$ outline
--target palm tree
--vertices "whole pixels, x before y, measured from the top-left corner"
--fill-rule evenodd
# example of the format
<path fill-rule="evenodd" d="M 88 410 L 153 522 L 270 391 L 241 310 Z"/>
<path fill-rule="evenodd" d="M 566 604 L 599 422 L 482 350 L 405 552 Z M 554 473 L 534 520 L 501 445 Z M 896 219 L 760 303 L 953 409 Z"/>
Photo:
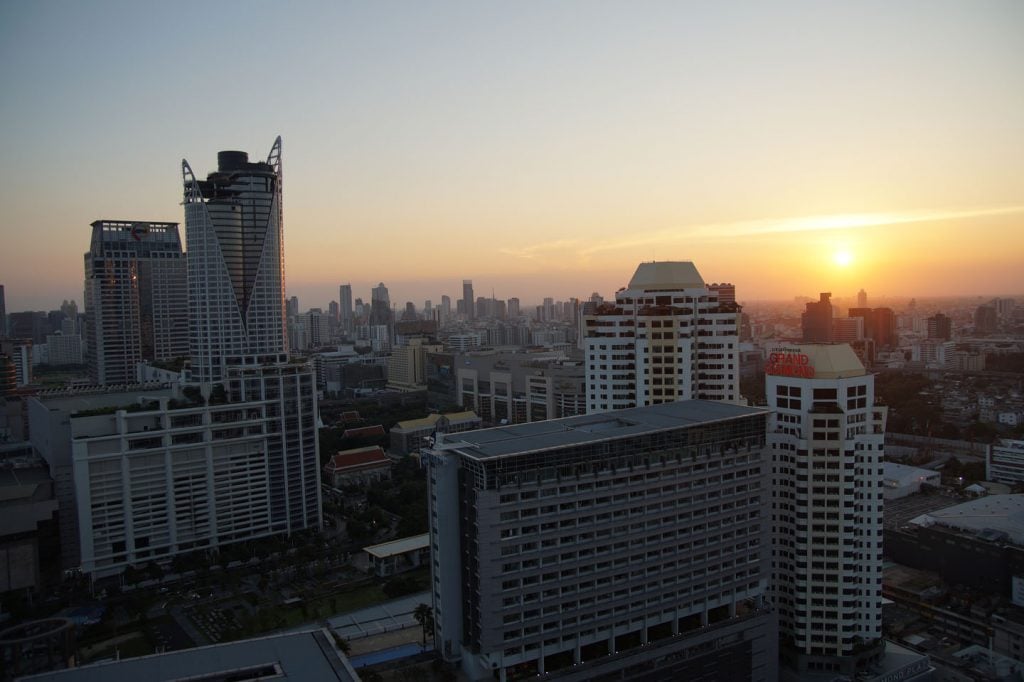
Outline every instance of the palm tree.
<path fill-rule="evenodd" d="M 420 603 L 415 608 L 413 612 L 414 619 L 421 625 L 423 636 L 423 647 L 425 650 L 428 629 L 433 636 L 434 619 L 432 607 L 424 603 Z"/>

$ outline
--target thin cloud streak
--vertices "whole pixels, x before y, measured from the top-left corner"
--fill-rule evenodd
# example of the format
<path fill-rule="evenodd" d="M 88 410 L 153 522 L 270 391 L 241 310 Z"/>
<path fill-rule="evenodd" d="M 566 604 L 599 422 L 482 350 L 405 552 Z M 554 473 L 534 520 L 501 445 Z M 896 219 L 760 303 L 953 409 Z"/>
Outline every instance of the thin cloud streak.
<path fill-rule="evenodd" d="M 696 239 L 709 241 L 802 232 L 863 229 L 878 226 L 986 217 L 1024 213 L 1024 206 L 1004 206 L 957 210 L 920 210 L 890 213 L 837 214 L 713 223 L 680 228 L 663 229 L 635 235 L 628 238 L 591 245 L 580 251 L 580 255 L 586 257 L 601 252 L 657 244 L 664 244 L 685 240 L 691 242 Z"/>

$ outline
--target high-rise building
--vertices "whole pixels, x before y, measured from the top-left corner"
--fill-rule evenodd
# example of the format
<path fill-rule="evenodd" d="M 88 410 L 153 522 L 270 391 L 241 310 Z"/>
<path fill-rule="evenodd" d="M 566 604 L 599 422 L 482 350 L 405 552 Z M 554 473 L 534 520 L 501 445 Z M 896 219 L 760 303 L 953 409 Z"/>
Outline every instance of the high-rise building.
<path fill-rule="evenodd" d="M 7 328 L 6 307 L 4 286 L 0 283 L 0 338 L 5 338 L 7 335 Z"/>
<path fill-rule="evenodd" d="M 863 288 L 858 291 L 857 297 L 857 308 L 867 308 L 867 301 L 868 297 L 866 292 Z"/>
<path fill-rule="evenodd" d="M 340 318 L 340 322 L 341 330 L 347 334 L 352 332 L 354 328 L 354 311 L 351 284 L 344 284 L 339 286 Z"/>
<path fill-rule="evenodd" d="M 93 575 L 109 575 L 150 560 L 165 561 L 179 553 L 321 526 L 320 483 L 316 433 L 317 405 L 315 380 L 310 365 L 289 363 L 285 336 L 280 137 L 266 162 L 250 162 L 245 152 L 220 152 L 217 171 L 198 181 L 186 161 L 182 161 L 187 243 L 191 368 L 171 387 L 139 387 L 131 392 L 35 399 L 29 404 L 34 447 L 44 455 L 59 486 L 62 544 L 70 532 L 78 536 L 73 552 L 65 561 Z"/>
<path fill-rule="evenodd" d="M 447 295 L 442 295 L 441 302 L 441 318 L 440 323 L 444 323 L 451 319 L 452 315 L 451 304 L 451 297 Z"/>
<path fill-rule="evenodd" d="M 802 315 L 802 338 L 804 342 L 831 342 L 833 329 L 832 319 L 833 315 L 832 306 L 830 301 L 831 293 L 824 292 L 819 295 L 819 302 L 807 302 L 805 311 Z"/>
<path fill-rule="evenodd" d="M 369 325 L 374 326 L 390 326 L 392 322 L 392 313 L 388 288 L 381 282 L 377 287 L 373 287 L 371 293 L 371 307 L 369 315 Z"/>
<path fill-rule="evenodd" d="M 299 301 L 296 296 L 292 296 L 286 300 L 286 317 L 289 318 L 295 317 L 299 315 Z"/>
<path fill-rule="evenodd" d="M 515 297 L 514 297 L 507 300 L 507 316 L 510 318 L 518 318 L 520 315 L 520 299 Z"/>
<path fill-rule="evenodd" d="M 467 280 L 463 280 L 463 295 L 462 299 L 464 312 L 467 318 L 473 319 L 475 315 L 475 298 L 474 296 L 472 280 L 465 279 Z"/>
<path fill-rule="evenodd" d="M 606 303 L 584 319 L 584 344 L 587 370 L 588 412 L 597 412 L 697 398 L 712 400 L 739 401 L 738 326 L 740 308 L 737 304 L 720 303 L 716 292 L 707 288 L 693 262 L 652 262 L 640 264 L 627 287 L 617 292 L 614 306 Z"/>
<path fill-rule="evenodd" d="M 939 312 L 927 319 L 927 335 L 929 339 L 935 339 L 950 340 L 952 337 L 952 319 Z"/>
<path fill-rule="evenodd" d="M 892 309 L 884 307 L 875 309 L 865 308 L 851 308 L 848 312 L 849 317 L 859 317 L 864 319 L 864 337 L 873 341 L 875 346 L 879 348 L 895 348 L 898 341 L 896 315 Z"/>
<path fill-rule="evenodd" d="M 833 318 L 833 334 L 832 332 L 833 341 L 840 343 L 850 343 L 862 340 L 864 339 L 864 319 L 859 317 L 848 317 L 846 318 Z"/>
<path fill-rule="evenodd" d="M 433 446 L 420 451 L 428 470 L 435 648 L 446 661 L 459 661 L 468 680 L 516 679 L 556 672 L 565 680 L 619 679 L 629 669 L 629 679 L 727 680 L 775 680 L 777 671 L 775 615 L 763 603 L 768 579 L 768 485 L 764 410 L 720 403 L 684 401 L 597 415 L 589 415 L 437 436 Z"/>
<path fill-rule="evenodd" d="M 287 362 L 287 340 L 285 323 L 284 264 L 282 222 L 280 144 L 275 144 L 266 162 L 250 162 L 246 152 L 226 151 L 218 153 L 218 171 L 209 173 L 205 181 L 196 179 L 188 163 L 183 161 L 184 193 L 190 298 L 190 351 L 193 377 L 201 382 L 222 381 L 227 366 Z"/>
<path fill-rule="evenodd" d="M 709 290 L 714 291 L 718 294 L 720 304 L 721 303 L 736 304 L 736 298 L 735 285 L 731 283 L 713 283 L 708 286 Z"/>
<path fill-rule="evenodd" d="M 990 334 L 995 332 L 998 328 L 998 315 L 995 305 L 982 305 L 977 308 L 974 316 L 975 332 L 979 334 Z"/>
<path fill-rule="evenodd" d="M 766 437 L 772 455 L 772 531 L 773 563 L 772 600 L 779 613 L 782 659 L 802 675 L 811 672 L 841 674 L 850 677 L 881 654 L 883 456 L 886 408 L 874 405 L 874 376 L 868 374 L 852 349 L 846 343 L 769 347 L 766 368 L 766 395 L 771 413 Z"/>
<path fill-rule="evenodd" d="M 166 360 L 184 357 L 189 354 L 187 269 L 177 223 L 114 221 L 101 220 L 92 223 L 90 248 L 84 257 L 86 331 L 89 369 L 92 380 L 100 384 L 127 384 L 136 382 L 136 365 L 143 360 Z"/>

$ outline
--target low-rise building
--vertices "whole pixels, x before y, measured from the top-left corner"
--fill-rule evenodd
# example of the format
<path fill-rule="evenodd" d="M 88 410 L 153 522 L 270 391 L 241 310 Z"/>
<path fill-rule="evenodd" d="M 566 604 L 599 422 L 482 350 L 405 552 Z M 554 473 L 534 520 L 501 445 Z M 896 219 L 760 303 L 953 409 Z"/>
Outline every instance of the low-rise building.
<path fill-rule="evenodd" d="M 987 459 L 987 468 L 986 477 L 989 480 L 1009 484 L 1014 484 L 1024 482 L 1024 440 L 1013 440 L 1005 439 L 996 444 L 990 446 Z"/>
<path fill-rule="evenodd" d="M 481 428 L 481 420 L 474 412 L 469 411 L 446 414 L 432 414 L 420 419 L 398 422 L 390 431 L 390 444 L 391 452 L 397 455 L 405 455 L 413 453 L 427 445 L 427 440 L 435 433 L 454 433 Z"/>
<path fill-rule="evenodd" d="M 337 452 L 323 468 L 324 480 L 336 488 L 351 485 L 361 485 L 385 479 L 390 477 L 391 461 L 380 446 L 375 446 L 366 448 L 359 448 Z"/>
<path fill-rule="evenodd" d="M 884 499 L 889 500 L 903 497 L 920 492 L 922 485 L 940 486 L 941 482 L 941 474 L 936 471 L 885 461 L 883 465 L 883 475 Z"/>
<path fill-rule="evenodd" d="M 417 568 L 428 563 L 430 554 L 430 546 L 429 533 L 403 538 L 363 548 L 364 552 L 368 555 L 369 571 L 379 577 L 386 577 Z"/>

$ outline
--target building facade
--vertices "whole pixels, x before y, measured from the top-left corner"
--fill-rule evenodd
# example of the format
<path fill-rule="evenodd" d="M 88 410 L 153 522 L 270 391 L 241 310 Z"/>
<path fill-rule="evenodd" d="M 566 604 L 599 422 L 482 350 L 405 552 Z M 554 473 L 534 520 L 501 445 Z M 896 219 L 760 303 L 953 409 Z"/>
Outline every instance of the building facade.
<path fill-rule="evenodd" d="M 507 680 L 559 671 L 559 679 L 580 680 L 643 670 L 666 679 L 709 680 L 732 679 L 773 680 L 777 671 L 774 616 L 763 604 L 768 575 L 767 514 L 769 494 L 764 446 L 766 413 L 761 410 L 705 401 L 684 401 L 641 408 L 441 436 L 422 456 L 428 467 L 435 647 L 447 661 L 460 661 L 467 678 Z"/>
<path fill-rule="evenodd" d="M 188 297 L 186 259 L 182 249 L 177 223 L 138 222 L 101 220 L 93 222 L 90 249 L 85 255 L 85 316 L 90 378 L 98 384 L 130 384 L 135 382 L 136 365 L 144 360 L 166 360 L 188 356 Z"/>
<path fill-rule="evenodd" d="M 849 675 L 881 653 L 883 457 L 886 408 L 875 406 L 873 376 L 868 374 L 852 349 L 846 344 L 806 344 L 768 349 L 766 392 L 771 413 L 767 437 L 773 464 L 772 501 L 772 599 L 779 612 L 780 650 L 784 661 L 800 673 L 819 672 Z"/>
<path fill-rule="evenodd" d="M 738 352 L 740 307 L 733 303 L 721 303 L 717 292 L 707 287 L 692 262 L 653 262 L 640 264 L 628 286 L 616 293 L 615 303 L 598 306 L 594 314 L 584 316 L 587 398 L 587 412 L 591 413 L 691 399 L 704 399 L 736 402 L 740 400 Z"/>

